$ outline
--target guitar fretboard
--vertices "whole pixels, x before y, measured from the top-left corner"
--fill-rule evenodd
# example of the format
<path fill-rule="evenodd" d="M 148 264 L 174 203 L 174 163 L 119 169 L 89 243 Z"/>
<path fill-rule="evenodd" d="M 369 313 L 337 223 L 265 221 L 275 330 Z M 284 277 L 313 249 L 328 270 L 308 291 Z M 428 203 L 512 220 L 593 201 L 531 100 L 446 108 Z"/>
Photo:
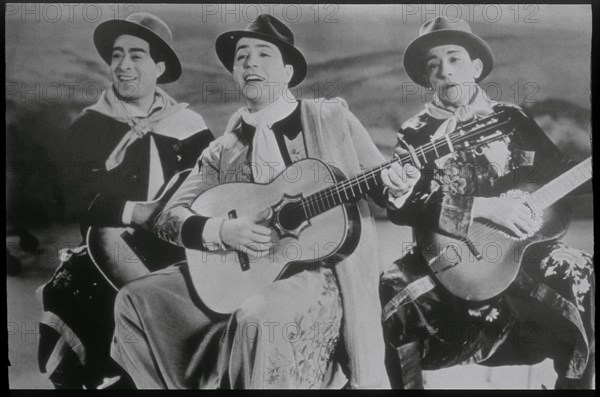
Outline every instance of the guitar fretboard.
<path fill-rule="evenodd" d="M 592 177 L 592 169 L 591 156 L 568 171 L 553 180 L 530 195 L 527 201 L 538 209 L 542 210 L 550 206 L 563 197 L 578 187 Z"/>
<path fill-rule="evenodd" d="M 506 136 L 507 131 L 503 131 L 510 122 L 510 118 L 506 113 L 500 112 L 482 119 L 474 121 L 465 125 L 442 138 L 423 145 L 415 149 L 409 148 L 409 152 L 365 172 L 351 179 L 338 183 L 302 199 L 301 204 L 305 218 L 309 219 L 326 211 L 338 205 L 359 199 L 378 185 L 378 177 L 381 171 L 388 168 L 394 163 L 411 164 L 418 168 L 456 151 L 478 146 Z"/>

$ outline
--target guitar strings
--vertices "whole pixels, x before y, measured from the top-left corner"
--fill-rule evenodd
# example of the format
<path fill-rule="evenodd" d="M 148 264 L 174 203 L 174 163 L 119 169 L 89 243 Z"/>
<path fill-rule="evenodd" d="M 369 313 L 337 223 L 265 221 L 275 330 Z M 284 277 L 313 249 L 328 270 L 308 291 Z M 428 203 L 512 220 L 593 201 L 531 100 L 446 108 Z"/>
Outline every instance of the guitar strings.
<path fill-rule="evenodd" d="M 319 204 L 323 204 L 326 209 L 330 199 L 335 203 L 336 194 L 342 201 L 340 192 L 350 188 L 354 195 L 354 187 L 358 187 L 361 193 L 360 184 L 375 176 L 379 172 L 388 167 L 395 162 L 411 160 L 409 152 L 400 158 L 395 158 L 360 175 L 352 179 L 327 188 L 303 199 L 304 202 L 289 204 L 293 208 L 302 206 L 307 217 L 310 214 L 306 213 L 305 204 L 310 208 L 315 207 L 320 210 Z M 471 135 L 487 131 L 491 128 L 498 128 L 507 122 L 496 123 L 492 125 L 484 125 L 480 128 L 464 133 L 473 124 L 479 124 L 494 117 L 501 115 L 501 112 L 483 119 L 472 122 L 449 134 L 448 135 L 453 142 L 457 144 L 470 139 Z M 436 150 L 440 143 L 444 143 L 445 139 L 438 139 L 440 140 L 430 142 L 418 148 L 424 154 Z"/>
<path fill-rule="evenodd" d="M 351 179 L 329 187 L 300 200 L 300 202 L 289 204 L 288 210 L 296 210 L 302 207 L 307 218 L 310 217 L 305 208 L 316 208 L 320 210 L 319 204 L 324 204 L 325 209 L 329 204 L 329 199 L 331 199 L 335 205 L 336 194 L 343 203 L 341 192 L 350 189 L 353 193 L 356 186 L 362 194 L 360 183 L 368 184 L 368 179 L 375 177 L 377 173 L 387 168 L 394 163 L 399 161 L 403 163 L 411 160 L 410 152 L 403 155 L 399 158 L 395 158 L 364 173 Z M 495 117 L 502 116 L 502 111 L 486 118 L 474 121 L 448 134 L 447 135 L 454 144 L 459 144 L 470 139 L 472 135 L 484 132 L 492 128 L 498 128 L 507 123 L 508 120 L 501 122 L 492 124 L 484 125 L 471 131 L 466 131 L 474 124 L 479 124 Z M 428 154 L 433 151 L 437 152 L 440 143 L 444 144 L 446 139 L 442 138 L 423 145 L 418 148 L 423 154 Z M 368 189 L 368 185 L 364 187 Z"/>
<path fill-rule="evenodd" d="M 543 197 L 547 187 L 552 184 L 559 184 L 567 179 L 569 182 L 581 178 L 580 183 L 572 183 L 570 191 L 576 188 L 586 181 L 588 178 L 583 179 L 584 177 L 591 176 L 591 158 L 588 158 L 553 180 L 533 193 Z M 501 228 L 495 224 L 488 222 L 480 222 L 481 226 L 475 229 L 469 238 L 472 242 L 473 239 L 487 239 L 497 234 L 498 231 L 501 231 Z M 542 199 L 541 202 L 545 205 L 551 205 Z M 565 176 L 569 173 L 569 177 Z"/>

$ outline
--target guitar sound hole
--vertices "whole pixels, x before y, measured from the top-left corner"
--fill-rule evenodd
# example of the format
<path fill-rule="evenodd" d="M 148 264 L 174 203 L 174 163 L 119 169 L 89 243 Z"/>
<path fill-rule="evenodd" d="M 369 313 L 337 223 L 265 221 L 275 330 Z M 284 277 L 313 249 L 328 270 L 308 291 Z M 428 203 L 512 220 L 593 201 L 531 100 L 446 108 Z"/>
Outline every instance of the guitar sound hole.
<path fill-rule="evenodd" d="M 280 209 L 279 214 L 279 222 L 282 228 L 286 230 L 294 230 L 300 226 L 305 219 L 304 211 L 302 207 L 299 203 L 295 202 L 291 202 L 286 204 Z"/>

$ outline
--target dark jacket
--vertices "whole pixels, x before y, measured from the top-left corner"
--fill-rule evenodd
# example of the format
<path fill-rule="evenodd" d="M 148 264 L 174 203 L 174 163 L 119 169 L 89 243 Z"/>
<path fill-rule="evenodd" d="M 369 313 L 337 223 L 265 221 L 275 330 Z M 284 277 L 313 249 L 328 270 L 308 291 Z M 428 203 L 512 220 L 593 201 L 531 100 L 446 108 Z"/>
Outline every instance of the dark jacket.
<path fill-rule="evenodd" d="M 67 160 L 68 173 L 66 183 L 69 217 L 82 223 L 82 228 L 89 225 L 106 226 L 121 226 L 122 209 L 126 201 L 146 201 L 148 192 L 150 153 L 150 138 L 151 134 L 154 138 L 161 162 L 165 184 L 178 171 L 193 167 L 200 154 L 214 138 L 209 129 L 203 130 L 183 140 L 150 133 L 139 139 L 128 148 L 123 163 L 111 171 L 107 171 L 104 165 L 105 161 L 123 136 L 130 128 L 127 124 L 93 111 L 87 111 L 77 118 L 68 131 L 66 144 L 70 147 L 71 156 Z"/>
<path fill-rule="evenodd" d="M 473 151 L 459 152 L 455 158 L 445 162 L 443 169 L 439 169 L 433 164 L 426 165 L 422 171 L 422 176 L 401 209 L 388 211 L 389 218 L 394 223 L 414 227 L 417 237 L 421 232 L 430 231 L 440 232 L 457 237 L 466 237 L 470 223 L 473 200 L 476 196 L 489 197 L 495 183 L 499 178 L 499 174 L 527 166 L 528 180 L 540 184 L 544 184 L 568 169 L 574 164 L 564 158 L 558 149 L 534 121 L 527 116 L 521 109 L 513 105 L 501 103 L 493 107 L 494 112 L 505 111 L 510 114 L 514 131 L 506 140 L 508 155 L 505 169 L 499 171 L 498 164 L 491 164 L 485 156 L 475 154 Z M 407 144 L 415 147 L 428 143 L 444 120 L 436 119 L 423 111 L 405 122 L 400 130 Z"/>

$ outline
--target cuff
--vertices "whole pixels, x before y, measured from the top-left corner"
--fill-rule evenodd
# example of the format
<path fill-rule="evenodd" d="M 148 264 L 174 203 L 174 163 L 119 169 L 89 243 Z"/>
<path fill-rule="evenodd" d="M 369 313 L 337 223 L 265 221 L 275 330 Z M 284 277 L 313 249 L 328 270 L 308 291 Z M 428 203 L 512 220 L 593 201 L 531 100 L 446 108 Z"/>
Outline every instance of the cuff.
<path fill-rule="evenodd" d="M 124 206 L 122 215 L 121 220 L 124 225 L 130 225 L 132 221 L 133 214 L 134 208 L 136 203 L 132 201 L 127 201 Z"/>
<path fill-rule="evenodd" d="M 473 196 L 445 195 L 442 202 L 440 216 L 440 222 L 439 226 L 441 230 L 450 235 L 462 238 L 466 237 L 472 221 L 472 209 L 474 198 Z"/>
<path fill-rule="evenodd" d="M 220 231 L 222 223 L 226 219 L 220 218 L 211 218 L 206 221 L 202 234 L 202 242 L 206 249 L 210 251 L 224 250 L 225 248 L 221 240 L 220 235 Z"/>
<path fill-rule="evenodd" d="M 401 196 L 397 197 L 396 197 L 390 192 L 388 190 L 388 206 L 392 209 L 400 209 L 405 203 L 412 193 L 414 189 L 414 185 L 409 189 L 410 190 Z"/>
<path fill-rule="evenodd" d="M 181 242 L 184 247 L 192 249 L 203 250 L 207 249 L 203 244 L 203 239 L 202 239 L 204 227 L 206 223 L 210 218 L 205 217 L 198 215 L 191 215 L 184 220 L 181 229 Z"/>

